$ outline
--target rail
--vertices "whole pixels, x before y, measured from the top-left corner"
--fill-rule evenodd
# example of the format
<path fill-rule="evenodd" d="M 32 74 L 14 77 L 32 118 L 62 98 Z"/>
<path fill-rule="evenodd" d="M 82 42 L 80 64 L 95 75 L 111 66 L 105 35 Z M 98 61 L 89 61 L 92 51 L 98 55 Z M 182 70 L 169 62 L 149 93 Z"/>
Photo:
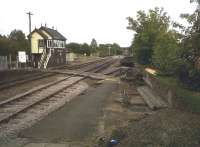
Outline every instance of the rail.
<path fill-rule="evenodd" d="M 51 72 L 51 70 L 47 71 L 33 74 L 29 74 L 24 76 L 20 78 L 18 78 L 11 80 L 4 81 L 0 82 L 0 90 L 1 90 L 12 87 L 17 85 L 22 84 L 36 80 L 37 80 L 48 77 L 53 76 L 59 73 L 56 72 Z M 52 69 L 55 71 L 54 69 L 58 69 L 62 68 L 63 69 L 67 68 L 72 69 L 76 69 L 80 68 L 84 71 L 83 67 L 85 68 L 87 66 L 91 66 L 89 65 L 95 64 L 101 61 L 103 61 L 102 59 L 93 61 L 81 64 L 76 65 L 71 67 L 67 67 L 63 66 L 58 68 L 54 68 Z"/>
<path fill-rule="evenodd" d="M 25 93 L 9 99 L 0 103 L 0 123 L 7 122 L 11 119 L 16 116 L 22 112 L 24 112 L 30 108 L 46 100 L 51 98 L 56 94 L 57 94 L 63 90 L 72 86 L 76 84 L 82 80 L 86 79 L 88 77 L 73 76 L 69 76 L 67 77 L 62 79 L 55 82 L 53 82 L 44 86 L 42 86 L 32 90 Z M 86 70 L 82 72 L 87 72 L 91 71 L 93 72 L 97 72 L 105 68 L 107 64 L 111 64 L 112 61 L 111 60 L 107 60 L 102 63 L 100 63 L 96 66 Z"/>

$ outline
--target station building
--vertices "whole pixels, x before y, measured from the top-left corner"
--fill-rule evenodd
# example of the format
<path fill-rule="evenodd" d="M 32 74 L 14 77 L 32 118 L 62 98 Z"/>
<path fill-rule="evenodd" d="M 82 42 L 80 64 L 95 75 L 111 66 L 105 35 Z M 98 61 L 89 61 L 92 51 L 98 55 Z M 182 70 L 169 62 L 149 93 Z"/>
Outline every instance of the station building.
<path fill-rule="evenodd" d="M 41 69 L 45 69 L 49 67 L 57 66 L 58 65 L 62 65 L 66 64 L 66 55 L 67 51 L 65 47 L 66 42 L 66 38 L 60 33 L 56 30 L 52 28 L 52 29 L 45 26 L 42 26 L 38 29 L 36 29 L 31 32 L 28 37 L 31 39 L 31 53 L 32 59 L 34 66 Z"/>

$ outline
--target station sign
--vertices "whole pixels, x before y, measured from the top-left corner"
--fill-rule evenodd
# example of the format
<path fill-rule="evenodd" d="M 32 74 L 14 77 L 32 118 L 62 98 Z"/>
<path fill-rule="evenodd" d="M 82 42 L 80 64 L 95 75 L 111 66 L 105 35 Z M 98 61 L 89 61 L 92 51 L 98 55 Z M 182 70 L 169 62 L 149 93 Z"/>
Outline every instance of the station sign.
<path fill-rule="evenodd" d="M 26 57 L 27 59 L 26 55 L 26 52 L 24 51 L 19 51 L 18 54 L 18 58 L 20 63 L 26 63 Z"/>

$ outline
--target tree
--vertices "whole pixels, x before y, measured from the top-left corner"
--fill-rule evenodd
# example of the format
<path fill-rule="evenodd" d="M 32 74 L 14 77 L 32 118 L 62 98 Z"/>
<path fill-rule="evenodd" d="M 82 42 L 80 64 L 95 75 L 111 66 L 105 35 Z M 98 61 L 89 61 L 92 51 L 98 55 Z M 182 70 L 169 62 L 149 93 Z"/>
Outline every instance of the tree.
<path fill-rule="evenodd" d="M 152 58 L 153 64 L 155 67 L 161 71 L 166 74 L 172 74 L 175 72 L 176 66 L 179 60 L 178 54 L 179 48 L 179 44 L 177 39 L 176 32 L 170 31 L 162 34 L 159 34 L 156 40 L 156 42 L 153 48 L 153 54 Z"/>
<path fill-rule="evenodd" d="M 90 46 L 86 43 L 84 43 L 81 47 L 82 50 L 85 55 L 86 53 L 86 56 L 90 56 L 91 52 L 91 50 Z"/>
<path fill-rule="evenodd" d="M 0 55 L 5 56 L 7 56 L 9 54 L 10 46 L 11 42 L 10 41 L 7 37 L 3 36 L 1 36 L 0 39 Z"/>
<path fill-rule="evenodd" d="M 9 36 L 8 36 L 10 40 L 14 41 L 18 41 L 21 42 L 25 40 L 26 40 L 25 34 L 20 30 L 16 30 L 16 29 L 12 31 L 11 32 Z"/>
<path fill-rule="evenodd" d="M 113 43 L 111 46 L 111 55 L 118 55 L 122 54 L 122 52 L 121 48 L 117 43 Z"/>
<path fill-rule="evenodd" d="M 10 47 L 9 53 L 13 54 L 11 55 L 16 55 L 18 51 L 24 51 L 29 52 L 28 47 L 29 49 L 28 41 L 25 36 L 25 34 L 20 30 L 16 30 L 16 29 L 12 31 L 11 30 L 10 36 L 9 34 L 8 38 L 10 41 L 11 42 Z"/>
<path fill-rule="evenodd" d="M 71 53 L 72 52 L 78 54 L 86 54 L 88 57 L 91 53 L 91 47 L 86 43 L 82 44 L 76 43 L 70 43 L 66 45 L 66 49 L 67 47 Z"/>
<path fill-rule="evenodd" d="M 147 14 L 143 11 L 138 11 L 137 14 L 137 19 L 134 19 L 130 17 L 127 18 L 129 23 L 127 29 L 134 31 L 136 33 L 132 44 L 134 51 L 134 55 L 137 61 L 142 64 L 151 64 L 152 62 L 153 48 L 156 42 L 156 40 L 160 33 L 164 33 L 168 31 L 170 23 L 170 18 L 164 10 L 163 8 L 159 9 L 160 8 L 156 8 L 153 10 L 149 10 L 149 12 Z"/>
<path fill-rule="evenodd" d="M 109 49 L 107 44 L 99 44 L 98 50 L 99 54 L 100 57 L 104 57 L 109 55 Z"/>
<path fill-rule="evenodd" d="M 79 54 L 83 54 L 82 50 L 81 49 L 81 44 L 75 43 L 74 44 L 73 42 L 68 44 L 67 43 L 66 48 L 68 48 L 70 52 L 76 53 Z"/>
<path fill-rule="evenodd" d="M 200 56 L 200 1 L 198 0 L 191 0 L 192 4 L 194 2 L 196 2 L 198 7 L 197 8 L 194 12 L 193 14 L 181 14 L 181 18 L 186 19 L 190 25 L 189 27 L 185 28 L 183 28 L 184 34 L 185 35 L 182 42 L 183 48 L 185 49 L 183 53 L 183 55 L 188 62 L 195 68 L 198 68 L 194 66 L 197 62 Z"/>
<path fill-rule="evenodd" d="M 28 48 L 29 48 L 28 45 L 28 40 L 26 38 L 24 33 L 20 30 L 13 30 L 8 36 L 2 35 L 0 37 L 0 55 L 2 55 L 6 56 L 11 55 L 13 60 L 16 60 L 17 52 L 20 51 L 24 51 L 28 52 L 29 51 Z"/>
<path fill-rule="evenodd" d="M 193 13 L 191 14 L 181 14 L 181 18 L 185 19 L 188 21 L 189 25 L 189 27 L 181 27 L 183 33 L 183 37 L 181 43 L 181 49 L 180 53 L 179 53 L 182 60 L 182 62 L 179 66 L 177 72 L 177 74 L 182 83 L 183 83 L 188 87 L 196 90 L 200 90 L 200 44 L 200 0 L 192 0 L 189 2 L 193 3 L 193 2 L 197 3 L 197 7 Z M 183 25 L 178 25 L 181 26 Z"/>
<path fill-rule="evenodd" d="M 100 56 L 102 57 L 109 56 L 109 51 L 111 56 L 115 55 L 119 55 L 122 54 L 122 50 L 121 47 L 116 43 L 112 43 L 114 44 L 99 44 L 98 51 Z"/>

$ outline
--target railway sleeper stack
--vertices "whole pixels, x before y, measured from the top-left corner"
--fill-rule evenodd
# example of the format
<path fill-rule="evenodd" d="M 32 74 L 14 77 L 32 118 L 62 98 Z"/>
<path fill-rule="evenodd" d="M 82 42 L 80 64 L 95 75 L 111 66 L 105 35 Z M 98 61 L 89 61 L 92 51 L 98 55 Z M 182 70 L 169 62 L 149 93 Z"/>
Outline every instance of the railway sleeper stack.
<path fill-rule="evenodd" d="M 168 107 L 167 103 L 160 97 L 153 92 L 148 86 L 141 86 L 137 88 L 138 91 L 143 98 L 144 100 L 147 104 L 152 110 L 155 110 Z"/>

